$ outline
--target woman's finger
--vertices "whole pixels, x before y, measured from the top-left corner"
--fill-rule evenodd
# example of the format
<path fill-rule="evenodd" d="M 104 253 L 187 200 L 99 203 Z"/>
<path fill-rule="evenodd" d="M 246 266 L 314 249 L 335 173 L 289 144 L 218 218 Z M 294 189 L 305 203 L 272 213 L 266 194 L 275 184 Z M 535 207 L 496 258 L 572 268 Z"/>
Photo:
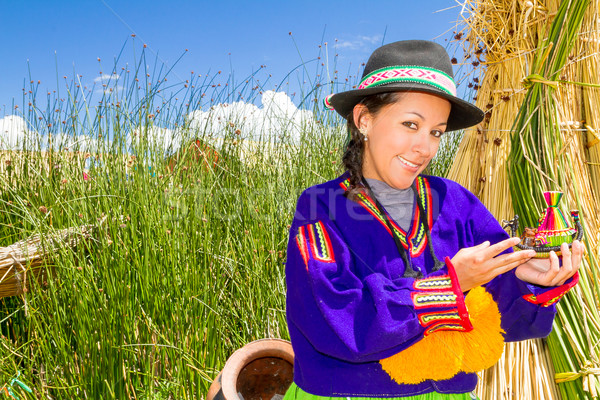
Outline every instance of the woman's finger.
<path fill-rule="evenodd" d="M 497 270 L 498 274 L 499 275 L 518 267 L 524 263 L 524 261 L 522 260 L 518 260 L 504 265 Z M 540 274 L 540 272 L 533 269 L 531 269 L 532 273 L 539 274 Z"/>
<path fill-rule="evenodd" d="M 478 245 L 469 248 L 467 248 L 471 250 L 478 251 L 484 249 L 490 246 L 490 242 L 488 241 L 484 241 Z"/>
<path fill-rule="evenodd" d="M 559 259 L 557 255 L 554 251 L 551 251 L 549 255 L 550 265 L 549 269 L 545 275 L 542 285 L 547 286 L 553 286 L 552 282 L 556 276 L 560 273 L 560 266 Z"/>
<path fill-rule="evenodd" d="M 555 276 L 551 282 L 551 286 L 556 286 L 561 285 L 573 274 L 572 269 L 572 255 L 567 243 L 563 243 L 561 246 L 562 263 L 562 267 L 560 267 L 559 273 Z"/>
<path fill-rule="evenodd" d="M 504 251 L 508 249 L 513 247 L 520 242 L 520 238 L 516 237 L 512 237 L 514 238 L 509 238 L 490 246 L 484 250 L 484 256 L 491 259 L 495 257 Z"/>
<path fill-rule="evenodd" d="M 573 242 L 572 257 L 573 274 L 577 271 L 579 270 L 583 258 L 584 250 L 584 246 L 582 242 L 576 240 Z"/>
<path fill-rule="evenodd" d="M 491 265 L 493 269 L 505 269 L 508 265 L 516 262 L 518 265 L 528 261 L 536 255 L 536 252 L 532 250 L 524 250 L 520 251 L 516 251 L 512 253 L 507 254 L 496 257 L 491 261 Z M 510 270 L 512 268 L 509 268 L 500 273 L 506 272 L 506 270 Z"/>
<path fill-rule="evenodd" d="M 487 264 L 487 270 L 485 274 L 485 284 L 499 275 L 509 271 L 530 260 L 535 255 L 535 251 L 528 251 L 519 251 L 512 253 L 499 256 L 490 260 Z"/>
<path fill-rule="evenodd" d="M 570 263 L 571 268 L 570 273 L 558 284 L 560 285 L 564 284 L 566 280 L 567 280 L 576 274 L 580 268 L 583 256 L 584 250 L 584 244 L 578 241 L 574 241 L 572 245 Z M 563 268 L 565 263 L 564 256 L 563 258 Z"/>

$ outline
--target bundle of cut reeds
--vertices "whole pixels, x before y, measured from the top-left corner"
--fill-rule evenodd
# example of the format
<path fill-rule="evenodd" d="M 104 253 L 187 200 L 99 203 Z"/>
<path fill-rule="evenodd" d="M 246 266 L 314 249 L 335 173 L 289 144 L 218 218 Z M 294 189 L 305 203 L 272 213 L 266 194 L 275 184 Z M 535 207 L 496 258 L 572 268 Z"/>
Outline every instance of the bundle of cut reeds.
<path fill-rule="evenodd" d="M 470 84 L 477 89 L 475 102 L 487 115 L 480 125 L 466 131 L 448 177 L 459 182 L 477 195 L 499 221 L 514 216 L 508 183 L 506 163 L 510 148 L 510 134 L 512 126 L 526 93 L 522 80 L 528 73 L 539 33 L 556 10 L 556 5 L 552 8 L 544 8 L 510 0 L 478 1 L 467 1 L 463 9 L 469 11 L 464 14 L 463 30 L 456 35 L 464 41 L 466 58 L 464 62 L 477 66 Z M 553 370 L 548 354 L 540 339 L 523 342 L 507 344 L 504 355 L 495 366 L 482 372 L 478 392 L 481 399 L 549 399 L 558 398 L 555 386 L 552 382 Z M 531 360 L 535 360 L 535 368 L 531 368 Z"/>
<path fill-rule="evenodd" d="M 596 218 L 598 208 L 594 192 L 598 193 L 598 154 L 596 131 L 593 126 L 600 122 L 600 115 L 597 111 L 600 89 L 589 85 L 597 84 L 598 38 L 598 2 L 585 0 L 559 2 L 554 0 L 532 2 L 494 1 L 467 1 L 463 9 L 471 11 L 465 16 L 465 29 L 457 36 L 465 38 L 465 53 L 479 59 L 468 61 L 481 65 L 477 79 L 480 83 L 476 104 L 486 112 L 486 121 L 466 133 L 449 176 L 474 191 L 499 220 L 514 215 L 513 208 L 527 221 L 526 226 L 534 226 L 542 208 L 541 195 L 544 190 L 555 189 L 564 190 L 572 208 L 580 209 L 585 220 L 588 252 L 580 286 L 563 300 L 547 347 L 539 340 L 507 345 L 504 355 L 497 365 L 485 372 L 478 390 L 481 399 L 560 399 L 554 384 L 554 366 L 558 372 L 557 381 L 573 378 L 572 383 L 559 383 L 564 399 L 587 398 L 595 395 L 598 330 L 598 279 L 594 272 L 598 262 L 598 225 Z M 507 173 L 507 161 L 514 167 Z M 551 352 L 553 365 L 548 362 Z"/>
<path fill-rule="evenodd" d="M 581 33 L 576 44 L 575 54 L 579 56 L 577 73 L 581 81 L 596 85 L 600 85 L 600 25 L 598 1 L 593 1 L 588 12 L 584 18 Z M 600 193 L 600 87 L 584 86 L 582 90 L 583 121 L 579 128 L 586 133 L 587 162 L 590 170 L 592 186 L 596 194 Z"/>
<path fill-rule="evenodd" d="M 46 264 L 51 262 L 52 254 L 63 248 L 74 248 L 83 241 L 91 239 L 97 227 L 93 225 L 85 225 L 64 229 L 44 236 L 37 234 L 9 246 L 0 248 L 0 298 L 19 295 L 31 288 L 32 280 L 43 284 L 46 279 Z"/>
<path fill-rule="evenodd" d="M 528 226 L 534 226 L 543 204 L 541 194 L 545 190 L 560 190 L 566 193 L 571 207 L 581 210 L 588 252 L 580 273 L 580 284 L 557 306 L 558 312 L 548 344 L 556 374 L 555 378 L 563 398 L 568 399 L 596 398 L 600 390 L 600 386 L 595 374 L 598 369 L 598 344 L 600 337 L 597 293 L 599 284 L 596 273 L 600 255 L 595 250 L 598 246 L 598 203 L 591 184 L 592 180 L 586 154 L 586 138 L 580 128 L 583 124 L 582 117 L 582 89 L 594 84 L 583 81 L 584 77 L 578 75 L 578 64 L 585 56 L 576 53 L 575 45 L 581 33 L 588 29 L 582 25 L 585 14 L 597 16 L 597 4 L 587 0 L 562 2 L 547 36 L 541 40 L 532 64 L 532 74 L 529 83 L 530 87 L 515 124 L 509 161 L 509 180 L 514 208 Z"/>

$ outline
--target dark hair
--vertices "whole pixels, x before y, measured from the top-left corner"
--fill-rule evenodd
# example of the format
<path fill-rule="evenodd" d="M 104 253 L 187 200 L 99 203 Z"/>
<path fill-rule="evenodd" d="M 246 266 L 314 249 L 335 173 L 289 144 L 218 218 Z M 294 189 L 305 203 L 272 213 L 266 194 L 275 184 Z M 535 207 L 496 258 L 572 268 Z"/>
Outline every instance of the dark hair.
<path fill-rule="evenodd" d="M 347 128 L 349 133 L 350 139 L 342 158 L 343 165 L 350 172 L 350 179 L 349 186 L 344 195 L 349 199 L 355 201 L 358 194 L 364 190 L 362 168 L 365 143 L 363 134 L 361 134 L 354 120 L 353 111 L 347 115 Z M 375 117 L 385 106 L 398 102 L 405 92 L 390 92 L 388 93 L 383 93 L 367 96 L 358 103 L 364 105 L 367 112 Z"/>

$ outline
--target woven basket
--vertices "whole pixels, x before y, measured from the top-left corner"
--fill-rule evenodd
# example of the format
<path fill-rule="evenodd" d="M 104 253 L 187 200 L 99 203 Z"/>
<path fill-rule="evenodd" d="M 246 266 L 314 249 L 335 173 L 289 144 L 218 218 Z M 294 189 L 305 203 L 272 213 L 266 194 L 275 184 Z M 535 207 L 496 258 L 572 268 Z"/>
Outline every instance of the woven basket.
<path fill-rule="evenodd" d="M 36 234 L 25 240 L 17 242 L 9 246 L 0 248 L 0 298 L 19 295 L 31 289 L 34 280 L 38 284 L 44 284 L 47 278 L 48 268 L 51 263 L 52 255 L 56 253 L 62 248 L 76 248 L 79 243 L 91 239 L 97 227 L 92 225 L 84 225 L 84 226 L 68 228 L 43 236 Z"/>

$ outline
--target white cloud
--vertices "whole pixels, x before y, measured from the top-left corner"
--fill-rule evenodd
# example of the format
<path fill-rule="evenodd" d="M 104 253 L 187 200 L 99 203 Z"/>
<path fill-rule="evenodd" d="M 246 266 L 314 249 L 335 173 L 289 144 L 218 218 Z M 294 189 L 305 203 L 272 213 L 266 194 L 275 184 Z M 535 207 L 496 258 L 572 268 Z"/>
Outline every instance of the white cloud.
<path fill-rule="evenodd" d="M 22 149 L 28 132 L 27 126 L 24 119 L 22 117 L 15 115 L 8 115 L 0 120 L 0 149 L 5 150 L 15 150 Z"/>
<path fill-rule="evenodd" d="M 367 46 L 371 46 L 376 44 L 380 44 L 383 38 L 382 35 L 378 35 L 368 36 L 362 35 L 349 40 L 338 40 L 337 45 L 336 43 L 337 48 L 344 49 L 354 50 L 361 49 Z"/>
<path fill-rule="evenodd" d="M 250 103 L 240 102 L 217 104 L 206 110 L 197 110 L 188 114 L 189 128 L 184 130 L 179 128 L 171 129 L 154 125 L 138 126 L 127 135 L 126 145 L 132 151 L 142 139 L 151 151 L 156 151 L 166 154 L 172 154 L 178 150 L 182 144 L 197 137 L 213 138 L 217 145 L 225 139 L 238 140 L 243 147 L 251 153 L 254 147 L 264 148 L 257 143 L 277 145 L 275 143 L 298 144 L 302 134 L 324 127 L 317 124 L 311 111 L 298 109 L 287 94 L 282 92 L 267 91 L 262 94 L 260 107 Z M 45 150 L 48 145 L 48 135 L 41 135 L 36 131 L 28 131 L 26 121 L 21 116 L 11 115 L 0 120 L 0 149 L 18 149 Z M 95 153 L 106 151 L 111 145 L 86 135 L 70 135 L 59 133 L 52 136 L 52 147 L 56 150 L 65 150 Z"/>
<path fill-rule="evenodd" d="M 28 129 L 27 124 L 21 116 L 14 115 L 10 115 L 0 119 L 0 150 L 32 150 L 30 151 L 45 150 L 48 148 L 48 135 L 41 136 L 37 131 Z M 82 135 L 75 136 L 59 133 L 52 136 L 52 147 L 56 150 L 65 149 L 83 151 L 97 151 L 98 147 L 97 141 L 88 136 Z"/>
<path fill-rule="evenodd" d="M 166 128 L 156 126 L 152 126 L 148 128 L 147 136 L 144 137 L 148 140 L 149 147 L 162 151 L 166 153 L 171 153 L 179 149 L 181 142 L 181 134 L 179 130 L 174 130 Z"/>
<path fill-rule="evenodd" d="M 111 75 L 107 74 L 103 74 L 103 75 L 96 77 L 94 80 L 95 83 L 104 83 L 112 80 L 113 81 L 117 80 L 120 76 L 117 74 L 113 74 Z"/>
<path fill-rule="evenodd" d="M 120 75 L 116 73 L 112 74 L 113 75 L 107 74 L 103 74 L 95 78 L 94 79 L 94 84 L 99 86 L 94 91 L 95 94 L 103 94 L 110 95 L 114 91 L 120 92 L 124 89 L 123 85 L 119 85 L 118 82 Z"/>
<path fill-rule="evenodd" d="M 244 139 L 248 139 L 260 141 L 285 141 L 298 142 L 302 132 L 306 130 L 307 125 L 314 125 L 315 121 L 311 112 L 306 110 L 301 110 L 296 107 L 286 93 L 270 91 L 265 91 L 262 96 L 262 109 L 250 103 L 239 102 L 218 104 L 213 106 L 207 111 L 198 110 L 191 112 L 188 116 L 191 129 L 203 136 L 226 137 L 236 137 L 235 131 L 239 130 L 237 137 Z"/>
<path fill-rule="evenodd" d="M 171 129 L 153 125 L 138 126 L 125 138 L 127 147 L 131 153 L 136 154 L 143 147 L 152 154 L 158 154 L 167 155 L 175 153 L 181 147 L 182 137 L 182 131 L 179 129 Z"/>

